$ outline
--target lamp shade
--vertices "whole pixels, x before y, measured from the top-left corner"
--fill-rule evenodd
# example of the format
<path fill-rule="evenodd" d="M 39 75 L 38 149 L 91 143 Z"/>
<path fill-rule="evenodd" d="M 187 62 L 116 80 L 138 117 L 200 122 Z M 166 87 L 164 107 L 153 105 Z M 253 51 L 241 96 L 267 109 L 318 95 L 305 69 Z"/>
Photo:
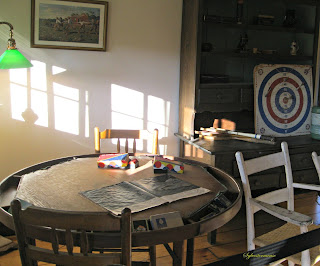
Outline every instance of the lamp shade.
<path fill-rule="evenodd" d="M 4 69 L 21 68 L 28 68 L 34 66 L 16 49 L 8 49 L 1 55 L 0 60 L 0 69 Z"/>

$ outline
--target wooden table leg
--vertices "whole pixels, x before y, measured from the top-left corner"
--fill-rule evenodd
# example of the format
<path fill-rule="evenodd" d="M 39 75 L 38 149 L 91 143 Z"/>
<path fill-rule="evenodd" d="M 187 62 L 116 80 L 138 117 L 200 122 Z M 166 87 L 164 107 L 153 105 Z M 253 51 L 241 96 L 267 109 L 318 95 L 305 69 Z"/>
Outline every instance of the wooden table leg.
<path fill-rule="evenodd" d="M 173 266 L 182 266 L 184 261 L 183 257 L 184 249 L 184 241 L 173 242 L 173 251 L 175 254 L 177 258 L 173 258 Z"/>
<path fill-rule="evenodd" d="M 216 240 L 217 230 L 213 230 L 215 231 L 208 232 L 207 236 L 207 240 L 209 244 L 214 245 L 216 244 Z"/>
<path fill-rule="evenodd" d="M 156 266 L 156 246 L 151 246 L 149 247 L 150 249 L 149 253 L 150 257 L 150 265 L 152 266 Z"/>
<path fill-rule="evenodd" d="M 186 266 L 193 266 L 194 250 L 194 239 L 192 238 L 193 239 L 188 239 L 187 242 L 187 251 L 186 262 Z"/>

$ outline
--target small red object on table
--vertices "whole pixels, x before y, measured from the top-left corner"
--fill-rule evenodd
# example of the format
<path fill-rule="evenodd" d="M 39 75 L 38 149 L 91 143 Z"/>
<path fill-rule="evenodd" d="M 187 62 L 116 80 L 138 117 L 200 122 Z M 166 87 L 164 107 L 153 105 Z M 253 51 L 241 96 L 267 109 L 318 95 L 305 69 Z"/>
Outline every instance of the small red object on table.
<path fill-rule="evenodd" d="M 165 172 L 170 171 L 177 173 L 183 173 L 184 171 L 184 167 L 182 163 L 157 156 L 154 159 L 153 164 L 153 168 L 155 173 L 161 173 Z"/>

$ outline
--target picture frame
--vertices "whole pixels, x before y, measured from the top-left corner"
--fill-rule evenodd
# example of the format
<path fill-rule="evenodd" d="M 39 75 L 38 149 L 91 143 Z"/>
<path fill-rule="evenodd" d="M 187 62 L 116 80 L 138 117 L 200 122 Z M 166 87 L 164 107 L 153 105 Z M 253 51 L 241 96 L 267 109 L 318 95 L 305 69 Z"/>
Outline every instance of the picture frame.
<path fill-rule="evenodd" d="M 67 49 L 75 50 L 106 51 L 107 31 L 108 9 L 108 2 L 104 1 L 76 0 L 32 0 L 31 7 L 31 48 L 38 48 Z"/>
<path fill-rule="evenodd" d="M 135 232 L 142 232 L 149 231 L 148 221 L 146 220 L 133 220 L 132 223 L 132 231 Z"/>
<path fill-rule="evenodd" d="M 173 212 L 165 213 L 153 215 L 150 216 L 150 222 L 153 230 L 158 230 L 167 228 L 183 226 L 184 224 L 181 215 L 179 211 L 175 211 Z"/>

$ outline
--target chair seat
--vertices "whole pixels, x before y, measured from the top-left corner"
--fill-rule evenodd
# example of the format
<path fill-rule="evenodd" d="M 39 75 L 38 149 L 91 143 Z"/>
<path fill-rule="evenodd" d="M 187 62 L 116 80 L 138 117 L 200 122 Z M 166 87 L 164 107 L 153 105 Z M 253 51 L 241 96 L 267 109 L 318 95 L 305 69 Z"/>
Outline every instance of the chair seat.
<path fill-rule="evenodd" d="M 289 223 L 286 223 L 286 224 L 272 231 L 258 237 L 253 240 L 253 241 L 256 245 L 261 247 L 264 246 L 292 237 L 300 234 L 300 227 Z M 316 247 L 310 249 L 310 256 L 311 266 L 319 261 L 320 261 L 319 252 L 320 254 L 320 246 L 316 246 Z M 295 263 L 297 264 L 301 264 L 301 253 L 297 253 L 297 254 L 290 256 L 291 260 Z M 311 231 L 320 228 L 320 226 L 319 225 L 315 225 L 311 224 L 313 225 L 308 226 L 308 231 Z"/>

